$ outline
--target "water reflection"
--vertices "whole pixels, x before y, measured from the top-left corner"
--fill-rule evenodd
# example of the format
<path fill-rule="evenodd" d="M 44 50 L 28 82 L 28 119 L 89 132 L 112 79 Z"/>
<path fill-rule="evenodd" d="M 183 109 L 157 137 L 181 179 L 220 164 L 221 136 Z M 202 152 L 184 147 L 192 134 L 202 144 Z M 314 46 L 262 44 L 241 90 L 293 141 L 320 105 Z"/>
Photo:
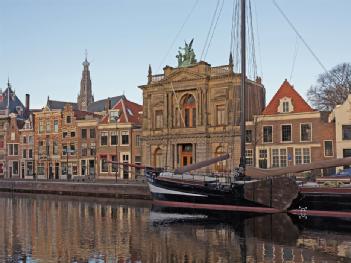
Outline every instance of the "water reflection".
<path fill-rule="evenodd" d="M 124 201 L 118 202 L 105 199 L 94 199 L 50 196 L 16 195 L 0 194 L 0 262 L 197 262 L 351 262 L 351 236 L 347 228 L 350 222 L 346 221 L 346 229 L 337 227 L 339 222 L 318 221 L 311 224 L 310 218 L 305 221 L 282 214 L 257 217 L 238 215 L 209 214 L 205 215 L 189 215 L 179 214 L 179 211 L 168 213 L 152 210 L 151 204 L 146 202 Z M 336 227 L 331 231 L 332 226 Z"/>

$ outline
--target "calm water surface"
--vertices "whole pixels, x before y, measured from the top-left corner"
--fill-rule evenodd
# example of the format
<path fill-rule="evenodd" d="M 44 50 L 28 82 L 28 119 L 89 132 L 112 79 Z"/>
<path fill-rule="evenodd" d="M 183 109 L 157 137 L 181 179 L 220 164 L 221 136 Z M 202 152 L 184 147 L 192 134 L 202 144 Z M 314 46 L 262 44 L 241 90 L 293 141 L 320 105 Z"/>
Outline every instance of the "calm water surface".
<path fill-rule="evenodd" d="M 351 221 L 329 221 L 317 219 L 291 218 L 284 214 L 279 215 L 248 218 L 236 215 L 185 215 L 155 211 L 150 203 L 130 201 L 119 202 L 105 199 L 96 199 L 68 197 L 0 194 L 0 262 L 162 262 L 331 262 L 351 262 Z"/>

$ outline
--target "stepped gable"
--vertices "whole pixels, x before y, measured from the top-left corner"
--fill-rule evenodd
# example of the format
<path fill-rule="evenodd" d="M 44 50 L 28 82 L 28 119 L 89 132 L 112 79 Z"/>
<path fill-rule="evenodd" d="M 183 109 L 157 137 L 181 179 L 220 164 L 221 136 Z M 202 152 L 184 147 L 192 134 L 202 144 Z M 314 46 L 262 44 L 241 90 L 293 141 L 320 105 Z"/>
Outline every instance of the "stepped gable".
<path fill-rule="evenodd" d="M 113 104 L 112 110 L 117 110 L 120 112 L 120 116 L 118 120 L 118 123 L 128 123 L 141 124 L 141 119 L 142 105 L 127 100 L 124 95 L 117 103 Z M 102 123 L 108 123 L 109 119 L 109 114 L 107 114 L 102 118 Z"/>
<path fill-rule="evenodd" d="M 269 103 L 265 108 L 262 113 L 264 115 L 268 115 L 279 114 L 278 108 L 280 103 L 280 100 L 284 98 L 290 98 L 293 106 L 293 110 L 288 113 L 290 113 L 314 112 L 314 111 L 310 106 L 286 79 L 285 80 L 281 86 L 273 97 Z"/>

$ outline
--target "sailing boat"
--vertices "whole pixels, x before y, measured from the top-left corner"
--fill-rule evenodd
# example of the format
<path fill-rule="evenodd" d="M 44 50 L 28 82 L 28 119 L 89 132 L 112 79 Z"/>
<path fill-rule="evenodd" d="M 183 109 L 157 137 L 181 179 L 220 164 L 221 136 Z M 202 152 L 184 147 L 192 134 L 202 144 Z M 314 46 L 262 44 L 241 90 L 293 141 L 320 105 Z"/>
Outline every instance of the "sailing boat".
<path fill-rule="evenodd" d="M 179 168 L 172 172 L 168 172 L 163 169 L 145 168 L 145 173 L 150 189 L 155 204 L 162 206 L 187 207 L 202 209 L 272 213 L 283 211 L 289 208 L 294 199 L 298 196 L 298 187 L 294 178 L 288 176 L 257 178 L 247 176 L 246 172 L 245 157 L 245 139 L 246 101 L 245 97 L 246 85 L 246 10 L 246 0 L 241 0 L 241 63 L 240 116 L 241 145 L 240 150 L 241 154 L 239 167 L 233 170 L 229 176 L 220 178 L 214 176 L 210 174 L 195 175 L 191 175 L 187 172 L 214 164 L 229 158 L 228 154 Z M 192 42 L 188 45 L 191 46 Z"/>

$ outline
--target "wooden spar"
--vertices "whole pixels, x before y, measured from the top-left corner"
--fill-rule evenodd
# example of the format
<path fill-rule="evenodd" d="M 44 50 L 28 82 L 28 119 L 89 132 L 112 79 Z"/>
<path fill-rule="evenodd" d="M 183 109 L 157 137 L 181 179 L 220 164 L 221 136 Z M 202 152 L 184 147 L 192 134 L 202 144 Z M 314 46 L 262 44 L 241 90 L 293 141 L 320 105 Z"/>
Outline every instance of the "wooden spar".
<path fill-rule="evenodd" d="M 351 164 L 351 157 L 348 157 L 344 158 L 335 159 L 327 160 L 322 160 L 318 161 L 308 164 L 304 164 L 287 167 L 281 168 L 266 169 L 251 167 L 247 167 L 246 174 L 247 175 L 253 178 L 260 178 L 270 176 L 279 176 L 290 173 L 298 173 L 311 170 L 318 169 L 328 168 L 342 166 Z"/>
<path fill-rule="evenodd" d="M 179 174 L 202 168 L 216 163 L 224 160 L 229 159 L 229 154 L 225 154 L 218 157 L 213 158 L 203 161 L 199 162 L 189 165 L 179 168 L 175 169 L 174 173 L 177 174 Z"/>

